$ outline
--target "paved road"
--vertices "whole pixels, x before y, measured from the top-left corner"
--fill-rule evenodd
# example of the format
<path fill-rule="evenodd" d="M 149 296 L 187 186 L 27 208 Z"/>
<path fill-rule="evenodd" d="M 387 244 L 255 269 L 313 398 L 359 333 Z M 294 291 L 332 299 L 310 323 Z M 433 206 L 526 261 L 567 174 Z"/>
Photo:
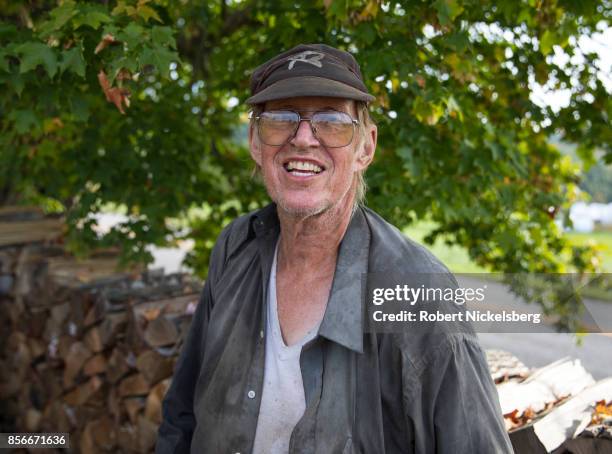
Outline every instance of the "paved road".
<path fill-rule="evenodd" d="M 465 306 L 471 309 L 481 309 L 490 310 L 493 312 L 510 311 L 514 310 L 518 312 L 531 313 L 541 313 L 541 306 L 534 304 L 529 304 L 513 294 L 502 284 L 495 281 L 478 279 L 477 275 L 456 275 L 461 287 L 475 289 L 480 287 L 484 287 L 484 301 L 480 302 L 469 303 Z M 582 323 L 589 328 L 589 332 L 599 332 L 612 333 L 612 303 L 584 298 L 583 302 L 584 304 L 582 319 Z M 537 326 L 534 330 L 540 332 L 556 332 L 552 326 L 547 326 L 546 322 Z M 526 329 L 525 331 L 534 331 Z"/>
<path fill-rule="evenodd" d="M 514 354 L 529 367 L 540 367 L 567 356 L 580 359 L 584 367 L 598 380 L 604 378 L 612 376 L 612 312 L 612 303 L 586 299 L 585 304 L 588 311 L 585 321 L 594 321 L 604 331 L 611 331 L 609 333 L 586 334 L 578 343 L 578 337 L 571 333 L 557 333 L 548 327 L 543 327 L 536 333 L 479 333 L 479 337 L 484 348 L 492 348 L 505 350 Z M 537 306 L 531 305 L 520 300 L 512 294 L 501 284 L 494 282 L 486 282 L 486 305 L 493 310 L 502 308 L 528 312 L 537 311 Z M 470 286 L 484 285 L 483 281 L 477 282 L 469 282 Z"/>

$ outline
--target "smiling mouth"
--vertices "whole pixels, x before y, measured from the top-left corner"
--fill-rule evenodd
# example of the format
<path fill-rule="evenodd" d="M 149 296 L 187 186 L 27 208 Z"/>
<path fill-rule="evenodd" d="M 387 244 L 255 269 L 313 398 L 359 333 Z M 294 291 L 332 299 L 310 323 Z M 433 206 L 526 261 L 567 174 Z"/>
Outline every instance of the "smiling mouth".
<path fill-rule="evenodd" d="M 311 176 L 319 174 L 325 170 L 324 168 L 318 165 L 311 162 L 299 161 L 289 161 L 283 165 L 286 171 L 296 176 Z"/>

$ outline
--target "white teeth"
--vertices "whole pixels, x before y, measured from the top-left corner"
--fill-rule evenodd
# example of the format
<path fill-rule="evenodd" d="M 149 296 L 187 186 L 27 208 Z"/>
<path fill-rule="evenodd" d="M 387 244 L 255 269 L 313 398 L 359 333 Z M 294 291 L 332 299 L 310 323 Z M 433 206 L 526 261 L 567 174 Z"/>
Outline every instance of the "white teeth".
<path fill-rule="evenodd" d="M 323 170 L 319 166 L 309 162 L 299 161 L 291 161 L 285 165 L 288 171 L 294 170 L 299 170 L 317 173 L 319 173 Z"/>

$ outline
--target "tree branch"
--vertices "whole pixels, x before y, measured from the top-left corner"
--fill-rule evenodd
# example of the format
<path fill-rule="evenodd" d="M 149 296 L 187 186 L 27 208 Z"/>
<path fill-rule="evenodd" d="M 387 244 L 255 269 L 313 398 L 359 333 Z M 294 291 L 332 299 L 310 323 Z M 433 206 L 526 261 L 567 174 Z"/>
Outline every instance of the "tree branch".
<path fill-rule="evenodd" d="M 256 25 L 257 23 L 252 17 L 252 13 L 254 6 L 252 3 L 239 10 L 228 13 L 226 4 L 223 1 L 221 15 L 217 18 L 221 19 L 221 26 L 216 30 L 208 24 L 203 24 L 196 28 L 192 36 L 188 39 L 179 40 L 177 44 L 180 54 L 185 56 L 187 60 L 191 61 L 193 65 L 194 73 L 200 74 L 206 79 L 208 75 L 207 64 L 208 58 L 213 49 L 220 46 L 220 42 L 222 38 L 232 34 L 243 27 L 251 25 Z"/>

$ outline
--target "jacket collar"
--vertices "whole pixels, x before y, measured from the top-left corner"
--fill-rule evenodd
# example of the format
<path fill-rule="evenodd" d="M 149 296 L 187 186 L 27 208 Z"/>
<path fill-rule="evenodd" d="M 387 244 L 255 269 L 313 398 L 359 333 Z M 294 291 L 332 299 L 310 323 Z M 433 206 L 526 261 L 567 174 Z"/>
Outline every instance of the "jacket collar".
<path fill-rule="evenodd" d="M 363 353 L 363 305 L 365 286 L 365 279 L 368 268 L 368 264 L 370 241 L 370 233 L 363 209 L 358 208 L 353 215 L 340 246 L 330 296 L 324 316 L 319 329 L 319 335 L 344 346 L 359 353 Z M 266 289 L 272 263 L 273 253 L 280 230 L 280 224 L 277 216 L 275 204 L 271 204 L 252 215 L 249 227 L 260 241 L 260 250 L 262 260 L 264 283 Z"/>

